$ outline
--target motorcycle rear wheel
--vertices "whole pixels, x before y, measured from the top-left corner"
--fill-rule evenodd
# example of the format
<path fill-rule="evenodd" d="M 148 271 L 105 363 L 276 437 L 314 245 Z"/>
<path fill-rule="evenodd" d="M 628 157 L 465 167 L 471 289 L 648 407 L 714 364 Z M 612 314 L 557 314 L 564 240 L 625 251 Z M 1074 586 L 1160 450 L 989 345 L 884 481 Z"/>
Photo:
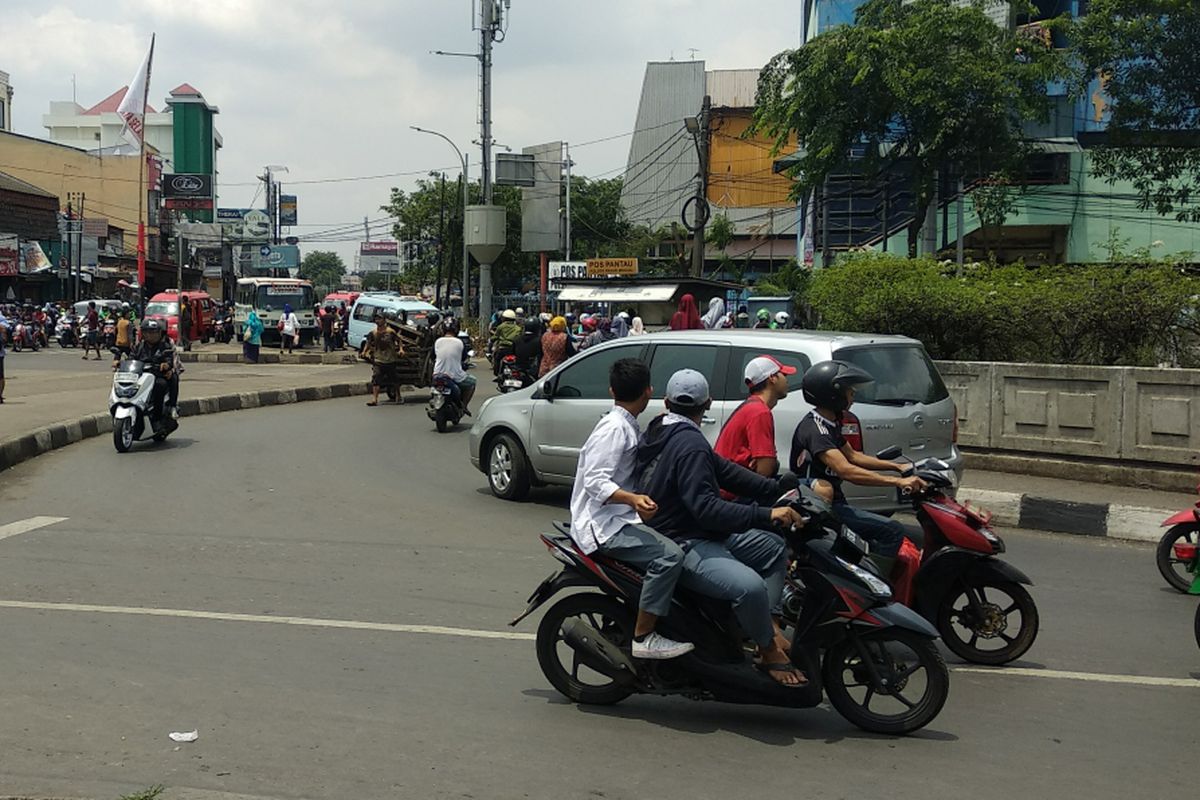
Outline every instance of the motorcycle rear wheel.
<path fill-rule="evenodd" d="M 1193 524 L 1178 524 L 1169 529 L 1160 540 L 1156 549 L 1156 563 L 1161 575 L 1171 587 L 1182 593 L 1188 592 L 1194 577 L 1184 569 L 1186 563 L 1174 557 L 1173 545 L 1181 541 L 1196 543 L 1200 540 L 1200 526 Z"/>
<path fill-rule="evenodd" d="M 1035 602 L 1027 590 L 1019 584 L 995 579 L 985 579 L 971 584 L 960 583 L 950 588 L 939 605 L 936 625 L 947 647 L 958 656 L 970 662 L 995 666 L 1009 663 L 1027 652 L 1036 638 L 1039 627 L 1039 618 Z M 975 593 L 976 600 L 985 608 L 985 613 L 1003 616 L 982 621 L 974 619 L 975 613 L 969 601 L 964 604 L 958 601 L 968 598 L 968 593 Z M 980 648 L 976 644 L 981 637 L 989 641 L 999 638 L 1005 642 L 1003 647 L 988 649 Z M 1006 633 L 1010 616 L 1015 612 L 1020 614 L 1020 626 L 1012 637 Z M 995 592 L 1008 596 L 1010 602 L 1005 603 L 1003 609 L 996 601 Z M 965 629 L 970 637 L 964 640 L 960 634 Z M 987 589 L 993 590 L 992 599 L 987 596 Z"/>
<path fill-rule="evenodd" d="M 449 429 L 449 421 L 447 414 L 444 410 L 439 410 L 436 417 L 435 422 L 438 433 L 446 433 Z"/>
<path fill-rule="evenodd" d="M 1195 637 L 1198 647 L 1200 647 L 1200 605 L 1198 605 L 1196 615 L 1195 614 L 1194 631 Z"/>
<path fill-rule="evenodd" d="M 538 627 L 536 645 L 538 662 L 544 674 L 556 690 L 574 702 L 591 705 L 612 705 L 633 694 L 633 690 L 609 677 L 589 669 L 563 640 L 562 625 L 568 619 L 579 618 L 596 629 L 614 644 L 623 648 L 631 645 L 634 631 L 634 617 L 624 606 L 607 596 L 595 593 L 569 595 L 556 603 L 547 611 Z M 570 664 L 562 662 L 565 656 Z M 587 680 L 581 679 L 581 673 Z"/>
<path fill-rule="evenodd" d="M 866 731 L 889 735 L 904 735 L 924 727 L 940 713 L 949 693 L 949 672 L 934 641 L 903 629 L 889 628 L 857 637 L 889 689 L 882 691 L 872 685 L 861 654 L 853 638 L 846 637 L 825 652 L 823 676 L 827 696 L 834 708 L 850 722 Z M 874 699 L 887 697 L 897 707 L 897 713 L 881 713 L 871 708 Z M 923 692 L 914 702 L 905 692 L 919 672 L 923 674 Z M 863 689 L 861 701 L 850 690 Z"/>

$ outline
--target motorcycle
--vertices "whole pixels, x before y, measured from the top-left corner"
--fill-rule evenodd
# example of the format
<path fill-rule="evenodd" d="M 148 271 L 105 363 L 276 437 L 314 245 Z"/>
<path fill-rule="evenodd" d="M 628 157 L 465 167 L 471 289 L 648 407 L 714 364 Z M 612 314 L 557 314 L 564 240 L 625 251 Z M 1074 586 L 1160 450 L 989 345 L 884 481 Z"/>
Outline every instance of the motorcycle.
<path fill-rule="evenodd" d="M 470 369 L 474 368 L 473 359 L 475 355 L 474 345 L 470 334 L 465 331 L 460 331 L 458 337 L 463 345 L 463 353 L 462 366 L 464 370 Z"/>
<path fill-rule="evenodd" d="M 497 386 L 501 393 L 507 393 L 520 390 L 534 383 L 534 377 L 518 364 L 516 356 L 511 354 L 503 357 L 499 374 L 497 378 Z"/>
<path fill-rule="evenodd" d="M 939 459 L 928 458 L 912 464 L 915 474 L 928 485 L 923 492 L 899 495 L 899 501 L 911 503 L 925 538 L 920 548 L 906 538 L 891 577 L 897 600 L 911 607 L 936 626 L 947 647 L 959 657 L 975 663 L 995 665 L 1007 664 L 1023 655 L 1033 644 L 1039 629 L 1038 607 L 1025 587 L 1033 583 L 1021 570 L 995 557 L 1005 552 L 1004 542 L 990 527 L 990 514 L 959 503 L 950 494 L 957 482 L 949 465 Z M 902 458 L 901 448 L 891 447 L 876 455 L 883 461 Z"/>
<path fill-rule="evenodd" d="M 1161 538 L 1156 550 L 1156 562 L 1160 573 L 1170 586 L 1180 592 L 1187 593 L 1193 585 L 1193 577 L 1200 568 L 1200 548 L 1185 548 L 1181 551 L 1178 544 L 1200 545 L 1200 500 L 1193 508 L 1178 512 L 1161 523 L 1161 527 L 1170 527 Z M 1187 557 L 1180 556 L 1181 552 L 1188 554 Z M 1200 485 L 1196 489 L 1200 493 Z"/>
<path fill-rule="evenodd" d="M 213 337 L 217 343 L 227 344 L 233 341 L 235 334 L 233 318 L 231 315 L 224 315 L 217 318 L 213 321 Z"/>
<path fill-rule="evenodd" d="M 1178 562 L 1188 565 L 1185 570 L 1192 575 L 1188 585 L 1184 591 L 1192 595 L 1200 595 L 1200 544 L 1193 542 L 1183 541 L 1185 542 L 1175 542 L 1172 547 L 1173 553 Z M 1200 646 L 1200 606 L 1198 604 L 1194 624 L 1194 634 L 1198 646 Z"/>
<path fill-rule="evenodd" d="M 103 323 L 101 334 L 104 347 L 111 350 L 115 346 L 117 329 L 116 321 L 111 315 Z"/>
<path fill-rule="evenodd" d="M 66 315 L 58 321 L 55 332 L 58 342 L 61 348 L 74 347 L 79 347 L 78 324 L 78 319 L 72 315 Z"/>
<path fill-rule="evenodd" d="M 13 332 L 12 341 L 12 347 L 15 352 L 20 352 L 23 348 L 27 347 L 36 352 L 40 347 L 33 330 L 33 324 L 22 321 L 17 323 Z"/>
<path fill-rule="evenodd" d="M 677 587 L 669 614 L 658 620 L 658 631 L 671 638 L 696 644 L 693 652 L 669 661 L 634 661 L 630 654 L 642 577 L 634 568 L 601 554 L 584 555 L 570 539 L 566 523 L 555 523 L 556 533 L 541 535 L 541 541 L 562 567 L 541 583 L 529 598 L 527 609 L 510 624 L 515 626 L 562 591 L 586 588 L 592 591 L 571 593 L 548 608 L 538 627 L 535 646 L 539 665 L 552 686 L 567 698 L 581 704 L 612 705 L 634 694 L 675 695 L 690 699 L 811 709 L 827 698 L 840 715 L 866 731 L 891 735 L 910 734 L 936 718 L 949 694 L 949 673 L 936 646 L 937 630 L 909 608 L 894 602 L 887 584 L 861 565 L 866 549 L 853 533 L 810 528 L 788 535 L 797 556 L 789 571 L 788 585 L 795 629 L 790 658 L 809 678 L 802 687 L 785 687 L 754 667 L 730 605 Z M 781 498 L 807 517 L 819 501 L 806 489 L 798 489 Z"/>
<path fill-rule="evenodd" d="M 164 405 L 164 417 L 160 432 L 154 432 L 154 423 L 158 421 L 153 412 L 152 397 L 156 375 L 144 362 L 125 358 L 121 361 L 113 377 L 113 382 L 109 403 L 113 424 L 113 442 L 118 453 L 128 452 L 135 441 L 141 440 L 148 431 L 155 442 L 163 442 L 178 426 L 178 413 L 176 407 Z M 121 358 L 120 350 L 112 349 L 115 357 Z"/>
<path fill-rule="evenodd" d="M 440 373 L 433 376 L 429 402 L 426 409 L 428 417 L 434 421 L 439 433 L 443 433 L 460 422 L 465 413 L 460 389 L 455 382 L 447 375 Z"/>

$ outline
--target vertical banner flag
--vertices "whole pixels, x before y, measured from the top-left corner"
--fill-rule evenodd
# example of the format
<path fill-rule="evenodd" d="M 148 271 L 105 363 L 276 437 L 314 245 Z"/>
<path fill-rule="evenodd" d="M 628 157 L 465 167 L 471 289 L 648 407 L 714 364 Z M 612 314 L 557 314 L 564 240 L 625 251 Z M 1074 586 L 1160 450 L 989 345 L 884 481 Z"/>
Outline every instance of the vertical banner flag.
<path fill-rule="evenodd" d="M 150 78 L 153 41 L 151 47 L 129 86 L 124 97 L 117 110 L 125 125 L 121 135 L 132 145 L 138 147 L 143 146 L 146 98 Z"/>

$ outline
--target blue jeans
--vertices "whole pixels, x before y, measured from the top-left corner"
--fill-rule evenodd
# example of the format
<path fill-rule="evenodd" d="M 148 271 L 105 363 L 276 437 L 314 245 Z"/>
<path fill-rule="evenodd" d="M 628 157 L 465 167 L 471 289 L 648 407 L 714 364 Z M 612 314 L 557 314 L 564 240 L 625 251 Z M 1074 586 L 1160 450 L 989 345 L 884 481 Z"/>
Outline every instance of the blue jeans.
<path fill-rule="evenodd" d="M 645 525 L 631 524 L 625 526 L 597 549 L 602 553 L 644 571 L 644 578 L 639 603 L 639 610 L 658 616 L 665 616 L 669 611 L 674 590 L 683 570 L 684 553 L 679 545 Z"/>
<path fill-rule="evenodd" d="M 871 549 L 874 554 L 885 557 L 895 557 L 898 553 L 906 534 L 903 526 L 895 520 L 841 502 L 833 505 L 832 509 L 835 516 L 845 525 L 871 543 Z"/>
<path fill-rule="evenodd" d="M 682 543 L 685 554 L 681 581 L 684 586 L 701 594 L 730 602 L 742 630 L 760 646 L 766 647 L 774 640 L 775 630 L 771 615 L 778 612 L 783 590 L 787 563 L 785 542 L 779 535 L 762 530 L 754 529 L 719 539 L 691 539 Z"/>

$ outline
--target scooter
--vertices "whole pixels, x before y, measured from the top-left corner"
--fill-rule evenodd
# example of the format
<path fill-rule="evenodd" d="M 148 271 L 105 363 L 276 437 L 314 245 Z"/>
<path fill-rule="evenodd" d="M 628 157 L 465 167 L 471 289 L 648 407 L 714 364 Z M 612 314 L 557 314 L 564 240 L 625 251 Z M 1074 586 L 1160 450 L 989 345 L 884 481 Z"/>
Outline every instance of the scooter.
<path fill-rule="evenodd" d="M 1190 575 L 1191 579 L 1185 592 L 1192 595 L 1200 595 L 1200 544 L 1193 542 L 1183 541 L 1174 543 L 1172 547 L 1174 557 L 1181 563 L 1187 565 L 1186 570 Z M 1194 624 L 1194 632 L 1197 645 L 1200 646 L 1200 606 L 1198 604 Z"/>
<path fill-rule="evenodd" d="M 129 452 L 135 441 L 140 440 L 149 432 L 154 442 L 163 442 L 178 426 L 178 413 L 176 407 L 164 405 L 164 416 L 159 431 L 155 433 L 157 419 L 154 415 L 152 398 L 156 376 L 152 369 L 140 361 L 125 358 L 119 364 L 114 376 L 109 402 L 113 425 L 113 443 L 118 453 Z M 121 352 L 114 348 L 113 355 L 120 358 Z"/>
<path fill-rule="evenodd" d="M 27 323 L 22 321 L 16 324 L 12 339 L 12 347 L 15 352 L 20 352 L 23 348 L 27 347 L 36 352 L 40 347 L 34 334 L 32 323 Z"/>
<path fill-rule="evenodd" d="M 866 549 L 853 534 L 814 527 L 788 534 L 797 557 L 789 572 L 795 628 L 790 657 L 810 680 L 800 688 L 783 686 L 754 667 L 730 605 L 677 587 L 669 614 L 658 620 L 658 631 L 671 638 L 695 644 L 695 651 L 668 661 L 634 661 L 630 651 L 643 575 L 630 566 L 601 554 L 586 555 L 571 541 L 566 523 L 555 523 L 556 533 L 541 535 L 541 541 L 562 567 L 541 583 L 529 598 L 527 609 L 510 624 L 516 625 L 562 591 L 573 590 L 548 608 L 537 629 L 536 650 L 539 665 L 552 686 L 568 699 L 581 704 L 612 705 L 634 694 L 673 695 L 698 700 L 807 709 L 819 705 L 824 697 L 849 721 L 867 731 L 891 735 L 910 734 L 936 718 L 949 694 L 949 673 L 936 646 L 937 631 L 916 613 L 893 600 L 888 584 L 861 565 Z M 806 516 L 817 514 L 812 504 L 820 502 L 806 488 L 789 492 L 780 499 Z"/>
<path fill-rule="evenodd" d="M 72 315 L 66 315 L 59 320 L 57 324 L 55 333 L 59 344 L 61 348 L 74 347 L 78 347 L 79 343 L 78 328 L 78 319 Z"/>
<path fill-rule="evenodd" d="M 116 322 L 111 316 L 104 321 L 102 328 L 102 338 L 105 349 L 110 349 L 115 348 L 117 328 Z"/>
<path fill-rule="evenodd" d="M 439 433 L 445 433 L 452 427 L 458 425 L 465 413 L 460 390 L 455 381 L 445 374 L 439 373 L 433 376 L 429 402 L 426 409 L 428 417 L 433 420 Z"/>
<path fill-rule="evenodd" d="M 960 503 L 951 496 L 957 478 L 948 463 L 931 457 L 912 464 L 915 474 L 928 485 L 921 493 L 899 494 L 898 501 L 911 503 L 925 538 L 920 548 L 906 538 L 891 576 L 897 600 L 911 607 L 936 626 L 947 647 L 959 657 L 975 663 L 994 665 L 1006 664 L 1020 657 L 1032 646 L 1039 630 L 1038 609 L 1026 586 L 1033 583 L 1021 570 L 995 557 L 1005 552 L 1004 542 L 991 527 L 991 515 Z M 901 448 L 891 447 L 876 455 L 884 461 L 902 458 Z"/>
<path fill-rule="evenodd" d="M 497 381 L 498 390 L 502 393 L 508 393 L 520 390 L 532 384 L 534 380 L 532 376 L 518 365 L 516 356 L 511 354 L 503 357 Z"/>
<path fill-rule="evenodd" d="M 1187 593 L 1194 583 L 1194 577 L 1200 570 L 1200 547 L 1178 548 L 1179 544 L 1196 545 L 1200 544 L 1200 500 L 1193 508 L 1178 512 L 1161 523 L 1161 527 L 1169 527 L 1160 540 L 1156 550 L 1156 562 L 1160 573 L 1170 586 L 1180 592 Z M 1196 492 L 1200 492 L 1199 485 Z M 1179 554 L 1186 553 L 1186 557 Z"/>

